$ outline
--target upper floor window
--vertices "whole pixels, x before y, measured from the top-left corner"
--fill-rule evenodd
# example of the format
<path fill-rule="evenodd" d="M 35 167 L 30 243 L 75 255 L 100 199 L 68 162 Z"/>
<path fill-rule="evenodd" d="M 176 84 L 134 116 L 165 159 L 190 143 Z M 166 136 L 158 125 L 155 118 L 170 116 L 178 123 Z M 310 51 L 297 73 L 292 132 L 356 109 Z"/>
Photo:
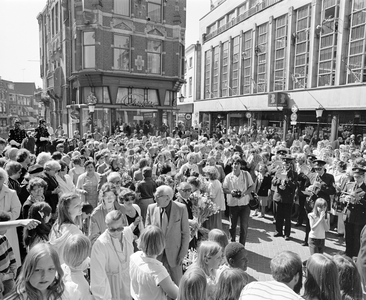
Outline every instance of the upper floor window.
<path fill-rule="evenodd" d="M 228 94 L 228 66 L 229 50 L 228 41 L 227 41 L 222 44 L 222 49 L 221 72 L 220 70 L 221 76 L 221 96 L 227 96 Z"/>
<path fill-rule="evenodd" d="M 238 36 L 233 39 L 232 44 L 232 50 L 231 69 L 231 95 L 238 95 L 239 79 L 239 62 L 240 64 L 239 53 L 240 48 L 239 41 L 239 36 Z"/>
<path fill-rule="evenodd" d="M 161 22 L 162 1 L 163 0 L 149 0 L 148 5 L 148 17 L 149 17 L 151 21 L 157 22 Z"/>
<path fill-rule="evenodd" d="M 210 98 L 212 97 L 211 86 L 211 50 L 209 50 L 205 52 L 205 58 L 204 62 L 205 64 L 204 85 L 204 97 L 205 99 Z"/>
<path fill-rule="evenodd" d="M 130 0 L 114 0 L 114 13 L 126 16 L 129 16 L 130 14 Z"/>
<path fill-rule="evenodd" d="M 151 41 L 147 41 L 147 59 L 148 63 L 147 69 L 148 73 L 159 74 L 161 73 L 161 61 L 162 47 L 162 43 L 161 41 L 153 40 L 149 40 Z"/>
<path fill-rule="evenodd" d="M 214 32 L 217 28 L 217 24 L 215 23 L 207 27 L 207 34 Z"/>
<path fill-rule="evenodd" d="M 292 75 L 293 86 L 295 89 L 300 88 L 306 88 L 307 84 L 308 71 L 309 57 L 310 35 L 311 7 L 312 6 L 308 5 L 300 8 L 296 11 L 296 30 L 294 34 L 293 38 L 295 42 L 295 50 L 294 71 Z"/>
<path fill-rule="evenodd" d="M 192 77 L 190 77 L 189 80 L 189 97 L 192 97 L 192 89 L 193 91 L 192 83 L 193 85 L 192 81 Z"/>
<path fill-rule="evenodd" d="M 191 56 L 189 59 L 189 68 L 192 68 L 193 64 L 192 61 L 193 63 L 193 59 Z"/>
<path fill-rule="evenodd" d="M 286 65 L 287 35 L 287 14 L 276 19 L 275 24 L 276 28 L 275 39 L 275 55 L 274 78 L 274 90 L 285 90 L 286 76 L 285 69 Z"/>
<path fill-rule="evenodd" d="M 258 27 L 258 37 L 257 44 L 255 47 L 255 52 L 257 56 L 257 81 L 255 85 L 256 89 L 254 90 L 257 92 L 266 92 L 267 88 L 267 54 L 268 32 L 268 23 L 266 23 L 259 26 Z"/>
<path fill-rule="evenodd" d="M 218 46 L 214 48 L 213 61 L 213 78 L 212 89 L 213 97 L 218 97 L 219 76 L 219 46 Z"/>
<path fill-rule="evenodd" d="M 114 51 L 114 69 L 121 70 L 129 71 L 130 69 L 130 38 L 127 36 L 118 35 L 114 35 L 114 45 L 113 43 Z"/>
<path fill-rule="evenodd" d="M 244 33 L 243 42 L 243 49 L 242 53 L 243 63 L 242 67 L 243 87 L 243 94 L 250 94 L 251 92 L 252 80 L 253 82 L 252 75 L 252 30 L 251 30 Z"/>
<path fill-rule="evenodd" d="M 83 58 L 84 68 L 95 68 L 95 32 L 91 31 L 87 32 L 84 32 L 83 37 Z"/>

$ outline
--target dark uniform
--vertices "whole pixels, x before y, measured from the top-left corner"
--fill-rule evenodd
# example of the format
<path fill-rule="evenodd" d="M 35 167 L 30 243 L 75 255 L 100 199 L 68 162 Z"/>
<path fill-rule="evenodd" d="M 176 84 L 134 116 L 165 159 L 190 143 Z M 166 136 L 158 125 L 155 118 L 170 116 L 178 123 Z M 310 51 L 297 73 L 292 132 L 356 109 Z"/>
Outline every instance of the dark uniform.
<path fill-rule="evenodd" d="M 21 123 L 16 122 L 15 124 L 15 128 L 10 130 L 9 132 L 9 136 L 8 140 L 9 144 L 11 140 L 13 140 L 20 144 L 18 145 L 20 146 L 12 145 L 12 147 L 20 148 L 21 145 L 24 139 L 28 137 L 25 130 L 19 128 L 20 124 Z"/>
<path fill-rule="evenodd" d="M 41 124 L 45 124 L 45 122 L 44 120 L 40 120 L 39 125 L 35 130 L 36 148 L 36 154 L 37 156 L 40 152 L 44 152 L 48 149 L 47 148 L 48 141 L 41 141 L 40 138 L 43 137 L 47 138 L 50 136 L 46 127 Z"/>
<path fill-rule="evenodd" d="M 325 168 L 324 171 L 322 175 L 318 174 L 315 178 L 315 180 L 319 182 L 321 185 L 320 191 L 318 193 L 318 197 L 323 199 L 327 201 L 327 211 L 329 211 L 331 207 L 331 203 L 330 197 L 336 193 L 334 176 L 328 173 L 327 174 Z M 315 170 L 320 168 L 324 168 L 326 162 L 322 160 L 314 160 L 314 164 L 313 165 Z"/>
<path fill-rule="evenodd" d="M 352 257 L 357 256 L 360 248 L 360 235 L 363 228 L 366 224 L 366 186 L 364 182 L 358 184 L 356 181 L 347 183 L 345 187 L 342 192 L 341 200 L 348 204 L 346 204 L 346 209 L 345 213 L 346 217 L 345 224 L 346 255 L 352 258 Z M 354 176 L 362 176 L 363 179 L 366 170 L 360 168 L 353 168 L 352 171 Z M 351 196 L 355 193 L 356 197 Z"/>

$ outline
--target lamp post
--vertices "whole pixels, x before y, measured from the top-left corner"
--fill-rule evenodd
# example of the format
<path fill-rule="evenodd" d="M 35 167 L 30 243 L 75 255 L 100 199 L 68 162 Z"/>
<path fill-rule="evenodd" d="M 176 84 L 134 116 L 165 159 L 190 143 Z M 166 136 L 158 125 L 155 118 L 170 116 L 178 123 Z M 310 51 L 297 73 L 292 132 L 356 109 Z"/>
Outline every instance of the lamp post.
<path fill-rule="evenodd" d="M 89 108 L 90 122 L 90 129 L 92 134 L 93 134 L 94 128 L 94 116 L 95 106 L 97 102 L 97 98 L 95 96 L 93 92 L 92 92 L 87 96 L 88 110 Z"/>
<path fill-rule="evenodd" d="M 317 121 L 317 141 L 319 140 L 319 136 L 320 124 L 320 119 L 322 116 L 323 112 L 325 109 L 323 107 L 319 106 L 319 107 L 315 109 Z"/>

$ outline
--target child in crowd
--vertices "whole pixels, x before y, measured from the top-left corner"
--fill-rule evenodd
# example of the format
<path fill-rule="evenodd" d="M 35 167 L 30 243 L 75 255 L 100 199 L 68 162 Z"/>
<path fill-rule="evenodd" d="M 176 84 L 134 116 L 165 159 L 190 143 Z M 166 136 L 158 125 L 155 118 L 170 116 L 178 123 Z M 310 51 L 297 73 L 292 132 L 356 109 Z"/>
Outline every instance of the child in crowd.
<path fill-rule="evenodd" d="M 43 201 L 37 202 L 32 205 L 29 210 L 29 215 L 28 213 L 29 218 L 37 220 L 41 222 L 36 228 L 29 230 L 26 228 L 24 229 L 23 238 L 23 242 L 28 252 L 33 246 L 41 242 L 47 242 L 49 234 L 51 229 L 51 225 L 49 223 L 51 216 L 52 212 L 51 208 L 49 204 Z"/>
<path fill-rule="evenodd" d="M 39 243 L 32 248 L 26 257 L 19 276 L 16 282 L 16 290 L 9 296 L 8 300 L 21 300 L 25 299 L 30 300 L 49 299 L 56 300 L 60 300 L 64 292 L 63 273 L 56 250 L 51 245 L 44 243 Z"/>
<path fill-rule="evenodd" d="M 0 232 L 0 296 L 7 296 L 11 292 L 14 287 L 14 280 L 16 277 L 17 269 L 17 265 L 13 250 L 11 246 L 8 241 L 7 237 L 5 235 L 7 230 L 3 228 Z M 0 212 L 0 222 L 5 222 L 10 220 L 10 216 L 4 212 Z"/>
<path fill-rule="evenodd" d="M 71 161 L 72 161 L 72 164 L 74 167 L 70 169 L 69 173 L 68 173 L 72 180 L 75 186 L 76 186 L 78 178 L 81 174 L 85 172 L 85 170 L 83 166 L 83 163 L 80 157 L 73 157 Z"/>
<path fill-rule="evenodd" d="M 90 260 L 89 255 L 91 251 L 91 243 L 88 237 L 82 234 L 77 234 L 67 239 L 64 250 L 64 258 L 65 264 L 61 265 L 64 272 L 64 280 L 65 286 L 67 293 L 73 296 L 73 299 L 91 300 L 92 298 L 89 285 L 87 281 L 84 276 L 84 271 L 86 271 L 89 267 Z"/>
<path fill-rule="evenodd" d="M 260 217 L 264 217 L 268 203 L 268 199 L 271 193 L 272 178 L 268 171 L 268 167 L 267 166 L 263 164 L 259 164 L 257 176 L 254 184 L 255 186 L 254 190 L 257 194 L 259 198 L 260 204 L 261 213 Z M 257 208 L 252 216 L 257 216 L 259 213 Z"/>
<path fill-rule="evenodd" d="M 235 300 L 239 299 L 242 290 L 248 282 L 248 277 L 245 272 L 239 269 L 235 268 L 230 268 L 223 271 L 220 276 L 218 282 L 216 293 L 214 299 L 217 300 Z"/>
<path fill-rule="evenodd" d="M 177 300 L 207 300 L 207 282 L 205 272 L 201 268 L 197 267 L 190 267 L 184 274 L 180 282 L 178 296 Z"/>
<path fill-rule="evenodd" d="M 222 248 L 222 253 L 224 253 L 226 247 L 229 243 L 227 234 L 222 230 L 218 229 L 213 229 L 209 231 L 208 236 L 208 240 L 211 241 L 217 242 Z"/>
<path fill-rule="evenodd" d="M 89 234 L 90 220 L 91 214 L 93 211 L 93 207 L 90 203 L 86 202 L 85 201 L 82 205 L 82 231 L 87 237 Z"/>
<path fill-rule="evenodd" d="M 310 227 L 309 240 L 309 244 L 310 254 L 319 253 L 323 253 L 325 245 L 325 232 L 329 230 L 329 227 L 325 219 L 327 207 L 327 201 L 319 197 L 315 202 L 312 212 L 308 214 L 309 221 Z"/>

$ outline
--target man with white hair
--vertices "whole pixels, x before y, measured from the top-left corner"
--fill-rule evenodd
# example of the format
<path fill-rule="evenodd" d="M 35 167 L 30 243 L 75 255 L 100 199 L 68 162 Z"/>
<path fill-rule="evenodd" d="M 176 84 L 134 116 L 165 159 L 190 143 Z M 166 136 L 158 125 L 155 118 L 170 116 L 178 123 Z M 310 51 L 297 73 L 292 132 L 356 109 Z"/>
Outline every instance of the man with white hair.
<path fill-rule="evenodd" d="M 164 185 L 158 187 L 154 195 L 156 203 L 151 204 L 148 206 L 145 226 L 151 225 L 155 225 L 161 228 L 165 237 L 165 241 L 166 247 L 161 255 L 156 258 L 161 261 L 168 271 L 173 281 L 178 285 L 182 276 L 182 262 L 188 251 L 188 247 L 190 239 L 190 233 L 188 221 L 188 214 L 186 206 L 183 204 L 172 201 L 174 193 L 171 187 Z"/>

